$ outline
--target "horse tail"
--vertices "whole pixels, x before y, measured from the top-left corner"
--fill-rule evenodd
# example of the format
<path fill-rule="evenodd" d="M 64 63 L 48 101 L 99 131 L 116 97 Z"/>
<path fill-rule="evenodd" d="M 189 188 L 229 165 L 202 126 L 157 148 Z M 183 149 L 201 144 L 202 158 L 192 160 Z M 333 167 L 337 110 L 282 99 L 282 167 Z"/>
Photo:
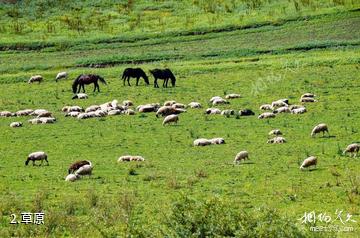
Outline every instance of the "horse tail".
<path fill-rule="evenodd" d="M 127 74 L 128 69 L 125 69 L 122 75 L 121 79 L 126 79 L 124 78 L 128 75 Z"/>
<path fill-rule="evenodd" d="M 106 85 L 107 84 L 105 80 L 103 80 L 105 79 L 99 76 L 98 77 L 98 78 L 102 83 Z"/>

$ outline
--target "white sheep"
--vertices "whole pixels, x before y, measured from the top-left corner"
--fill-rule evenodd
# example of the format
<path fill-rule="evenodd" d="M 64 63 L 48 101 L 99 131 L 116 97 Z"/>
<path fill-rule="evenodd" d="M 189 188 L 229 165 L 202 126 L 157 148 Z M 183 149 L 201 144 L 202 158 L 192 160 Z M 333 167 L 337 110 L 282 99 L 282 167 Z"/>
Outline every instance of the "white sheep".
<path fill-rule="evenodd" d="M 311 97 L 304 97 L 300 99 L 300 102 L 317 102 L 317 100 Z"/>
<path fill-rule="evenodd" d="M 281 100 L 274 101 L 272 102 L 271 107 L 273 108 L 277 107 L 281 107 L 288 106 L 288 102 L 287 104 L 286 101 L 288 99 L 279 99 Z"/>
<path fill-rule="evenodd" d="M 148 104 L 144 105 L 141 105 L 137 107 L 137 110 L 140 112 L 144 113 L 157 111 L 159 108 L 160 107 L 156 104 Z"/>
<path fill-rule="evenodd" d="M 322 123 L 314 127 L 311 133 L 311 137 L 313 137 L 317 134 L 321 132 L 323 133 L 323 137 L 326 131 L 329 136 L 330 136 L 328 129 L 328 126 L 326 124 Z"/>
<path fill-rule="evenodd" d="M 274 110 L 273 113 L 277 114 L 278 113 L 290 113 L 290 110 L 288 106 L 282 106 L 284 107 L 280 107 Z"/>
<path fill-rule="evenodd" d="M 89 164 L 84 165 L 77 170 L 76 170 L 74 174 L 77 176 L 81 176 L 88 175 L 90 176 L 92 173 L 93 167 L 91 162 L 89 161 L 88 160 Z"/>
<path fill-rule="evenodd" d="M 303 161 L 303 162 L 300 167 L 301 170 L 303 170 L 303 169 L 311 166 L 315 166 L 316 169 L 317 162 L 317 158 L 315 156 L 311 156 L 309 157 Z"/>
<path fill-rule="evenodd" d="M 74 99 L 87 99 L 88 97 L 88 95 L 84 93 L 79 93 L 75 95 L 71 98 Z"/>
<path fill-rule="evenodd" d="M 33 111 L 30 115 L 35 116 L 37 116 L 41 114 L 46 114 L 51 113 L 47 110 L 43 109 L 37 109 Z"/>
<path fill-rule="evenodd" d="M 9 111 L 1 111 L 0 113 L 0 117 L 11 117 L 12 116 L 16 114 L 14 114 Z"/>
<path fill-rule="evenodd" d="M 225 140 L 222 138 L 212 138 L 214 139 L 210 139 L 211 144 L 225 144 Z"/>
<path fill-rule="evenodd" d="M 82 107 L 78 106 L 69 106 L 67 110 L 67 112 L 83 112 L 84 110 Z"/>
<path fill-rule="evenodd" d="M 28 120 L 29 123 L 32 124 L 40 124 L 43 122 L 39 119 L 41 118 L 36 118 Z"/>
<path fill-rule="evenodd" d="M 274 144 L 281 144 L 286 143 L 286 139 L 284 137 L 278 136 L 276 137 L 275 137 L 267 141 L 267 143 Z"/>
<path fill-rule="evenodd" d="M 228 116 L 236 114 L 235 113 L 235 111 L 233 110 L 223 110 L 222 112 L 221 110 L 221 115 Z"/>
<path fill-rule="evenodd" d="M 219 96 L 215 96 L 213 97 L 208 101 L 211 103 L 212 103 L 216 100 L 225 100 L 221 97 Z"/>
<path fill-rule="evenodd" d="M 10 127 L 14 128 L 18 127 L 22 127 L 22 122 L 12 122 L 10 125 Z"/>
<path fill-rule="evenodd" d="M 276 115 L 274 113 L 270 112 L 265 112 L 261 114 L 258 116 L 258 119 L 275 118 Z"/>
<path fill-rule="evenodd" d="M 176 125 L 179 119 L 178 115 L 174 114 L 166 116 L 164 120 L 163 121 L 162 125 L 164 126 L 165 124 L 176 123 Z"/>
<path fill-rule="evenodd" d="M 126 156 L 122 156 L 118 158 L 118 162 L 125 162 L 136 161 L 140 162 L 141 161 L 145 161 L 144 157 L 140 156 L 138 156 L 124 155 Z"/>
<path fill-rule="evenodd" d="M 207 109 L 206 109 L 205 113 L 208 114 L 213 115 L 217 114 L 221 114 L 221 110 L 217 108 L 209 108 Z"/>
<path fill-rule="evenodd" d="M 53 123 L 56 121 L 56 118 L 52 117 L 42 117 L 38 118 L 42 124 L 46 124 Z"/>
<path fill-rule="evenodd" d="M 225 96 L 226 99 L 230 99 L 241 98 L 241 95 L 240 94 L 236 94 L 232 93 L 234 94 L 229 94 Z"/>
<path fill-rule="evenodd" d="M 92 105 L 90 106 L 85 109 L 85 113 L 92 112 L 90 111 L 95 111 L 101 108 L 100 107 L 99 105 Z"/>
<path fill-rule="evenodd" d="M 122 114 L 122 111 L 118 109 L 114 109 L 116 110 L 111 110 L 107 112 L 107 115 L 111 116 L 115 115 L 119 115 Z"/>
<path fill-rule="evenodd" d="M 33 166 L 35 166 L 35 161 L 36 161 L 40 160 L 41 162 L 40 166 L 41 164 L 42 166 L 44 159 L 47 163 L 48 166 L 49 164 L 49 163 L 47 159 L 47 157 L 48 157 L 46 153 L 42 151 L 37 151 L 39 152 L 34 152 L 28 155 L 27 159 L 25 163 L 25 165 L 29 165 L 27 164 L 31 161 L 33 161 Z"/>
<path fill-rule="evenodd" d="M 81 178 L 79 177 L 81 176 L 74 174 L 68 174 L 65 179 L 65 181 L 73 182 Z"/>
<path fill-rule="evenodd" d="M 90 118 L 89 113 L 85 113 L 87 112 L 78 114 L 77 119 L 85 119 Z"/>
<path fill-rule="evenodd" d="M 294 114 L 302 114 L 308 111 L 306 109 L 305 107 L 299 107 L 301 108 L 296 108 L 291 110 L 291 113 Z"/>
<path fill-rule="evenodd" d="M 39 82 L 39 85 L 41 81 L 42 83 L 43 77 L 40 75 L 36 75 L 34 76 L 33 76 L 29 79 L 28 83 L 30 84 L 35 82 Z"/>
<path fill-rule="evenodd" d="M 303 105 L 299 105 L 293 104 L 295 105 L 290 105 L 289 108 L 291 110 L 301 108 L 305 107 Z"/>
<path fill-rule="evenodd" d="M 193 145 L 196 146 L 202 146 L 211 145 L 211 141 L 207 139 L 203 138 L 199 138 L 199 139 L 194 140 Z"/>
<path fill-rule="evenodd" d="M 229 104 L 229 102 L 224 99 L 220 98 L 222 99 L 217 99 L 213 100 L 212 104 L 214 105 Z"/>
<path fill-rule="evenodd" d="M 279 136 L 277 135 L 282 135 L 282 132 L 278 129 L 274 129 L 272 130 L 267 134 L 270 135 L 274 135 Z"/>
<path fill-rule="evenodd" d="M 187 105 L 191 108 L 202 108 L 201 104 L 197 102 L 191 102 Z"/>
<path fill-rule="evenodd" d="M 135 115 L 135 111 L 131 109 L 128 109 L 124 111 L 124 114 L 127 115 Z"/>
<path fill-rule="evenodd" d="M 65 117 L 70 117 L 68 116 L 72 117 L 76 117 L 81 113 L 77 111 L 73 111 L 71 112 L 67 112 L 69 113 L 65 114 Z"/>
<path fill-rule="evenodd" d="M 37 114 L 37 118 L 46 117 L 51 117 L 52 115 L 52 113 L 48 111 L 44 112 L 46 111 L 42 112 L 41 112 Z"/>
<path fill-rule="evenodd" d="M 314 98 L 316 95 L 312 93 L 305 93 L 300 97 L 302 98 L 306 98 L 304 97 L 309 98 Z"/>
<path fill-rule="evenodd" d="M 343 155 L 347 155 L 345 154 L 348 153 L 353 154 L 354 159 L 357 155 L 360 149 L 360 145 L 356 143 L 354 143 L 349 145 L 348 145 L 344 151 L 343 150 Z"/>
<path fill-rule="evenodd" d="M 242 161 L 240 160 L 242 160 L 246 161 L 244 160 L 249 159 L 249 153 L 246 151 L 241 151 L 235 156 L 234 163 L 236 164 L 240 162 Z"/>
<path fill-rule="evenodd" d="M 260 106 L 260 110 L 273 110 L 273 107 L 269 104 L 264 104 Z"/>
<path fill-rule="evenodd" d="M 56 82 L 61 79 L 64 79 L 68 77 L 68 73 L 66 72 L 59 72 L 56 77 L 56 79 L 55 77 Z"/>
<path fill-rule="evenodd" d="M 30 115 L 33 111 L 32 109 L 23 109 L 25 110 L 20 110 L 15 113 L 16 116 L 26 116 Z"/>

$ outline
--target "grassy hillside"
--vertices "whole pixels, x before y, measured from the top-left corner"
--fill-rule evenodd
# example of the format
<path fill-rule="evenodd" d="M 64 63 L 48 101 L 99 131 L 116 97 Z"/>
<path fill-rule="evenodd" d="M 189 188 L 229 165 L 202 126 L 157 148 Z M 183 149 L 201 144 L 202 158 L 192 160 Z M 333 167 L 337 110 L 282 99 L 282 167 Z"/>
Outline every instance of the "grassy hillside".
<path fill-rule="evenodd" d="M 30 125 L 27 121 L 30 117 L 0 118 L 1 137 L 0 150 L 0 237 L 125 237 L 207 237 L 215 236 L 260 237 L 356 237 L 360 235 L 359 159 L 342 156 L 342 150 L 350 143 L 359 143 L 360 59 L 360 15 L 356 1 L 118 1 L 82 1 L 78 3 L 64 1 L 20 1 L 14 4 L 0 4 L 2 28 L 0 42 L 0 110 L 16 111 L 27 108 L 44 108 L 54 113 L 57 123 L 47 125 Z M 205 108 L 188 110 L 180 116 L 179 125 L 164 127 L 154 113 L 138 113 L 133 116 L 119 116 L 81 120 L 65 117 L 60 110 L 64 105 L 78 105 L 84 107 L 113 100 L 133 100 L 136 105 L 173 100 L 186 104 L 198 100 Z M 223 96 L 228 93 L 240 93 L 243 97 L 218 108 L 240 110 L 248 107 L 260 115 L 259 105 L 286 97 L 295 105 L 304 92 L 316 93 L 318 102 L 306 105 L 308 112 L 302 115 L 280 114 L 275 119 L 259 120 L 256 116 L 246 117 L 205 115 L 204 110 L 209 107 L 208 100 L 215 95 Z M 177 77 L 177 87 L 156 89 L 151 86 L 125 87 L 119 77 L 125 67 L 141 66 L 149 76 L 149 68 L 170 67 Z M 327 213 L 334 219 L 336 210 L 352 214 L 357 223 L 334 221 L 333 225 L 354 227 L 352 232 L 312 232 L 299 220 L 306 212 Z M 109 85 L 100 85 L 102 93 L 92 93 L 92 86 L 86 86 L 89 100 L 72 100 L 71 83 L 80 73 L 96 73 L 103 76 Z M 80 159 L 90 159 L 94 165 L 93 177 L 70 183 L 64 181 L 69 164 Z M 45 211 L 45 225 L 9 224 L 12 212 L 19 216 L 23 212 Z M 50 166 L 23 166 L 28 153 L 40 150 L 47 151 Z M 276 128 L 281 129 L 288 142 L 281 145 L 266 144 L 268 131 Z M 192 141 L 201 138 L 223 137 L 227 144 L 193 148 Z M 328 124 L 331 137 L 310 138 L 311 128 L 322 122 Z M 317 169 L 309 171 L 299 171 L 300 163 L 309 155 L 317 155 L 319 162 Z M 66 16 L 77 17 L 87 23 L 84 30 L 69 29 L 61 19 Z M 117 163 L 117 157 L 126 154 L 143 155 L 146 161 L 142 163 Z M 250 151 L 250 161 L 234 166 L 232 162 L 236 154 L 242 150 Z M 26 84 L 29 76 L 40 73 L 46 79 L 40 84 Z M 19 24 L 26 23 L 21 33 L 13 30 L 15 8 Z M 106 26 L 102 29 L 88 19 L 106 17 Z M 64 70 L 69 72 L 69 78 L 55 83 L 56 73 Z M 12 121 L 23 121 L 23 128 L 9 128 Z M 46 22 L 55 26 L 55 31 L 47 33 Z M 315 225 L 327 225 L 318 221 Z"/>

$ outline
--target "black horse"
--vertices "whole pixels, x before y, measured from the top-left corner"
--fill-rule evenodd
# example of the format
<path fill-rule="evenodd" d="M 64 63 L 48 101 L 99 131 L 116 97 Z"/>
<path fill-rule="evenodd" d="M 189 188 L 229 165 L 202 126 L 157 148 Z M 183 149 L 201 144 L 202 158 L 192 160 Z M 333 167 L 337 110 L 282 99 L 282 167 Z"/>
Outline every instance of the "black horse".
<path fill-rule="evenodd" d="M 139 78 L 143 78 L 147 86 L 148 84 L 149 86 L 149 81 L 147 76 L 144 71 L 140 68 L 126 68 L 124 71 L 121 79 L 123 79 L 124 85 L 125 87 L 125 80 L 127 80 L 129 86 L 131 86 L 129 82 L 129 81 L 131 77 L 136 78 L 136 86 L 138 86 Z"/>
<path fill-rule="evenodd" d="M 155 78 L 154 82 L 154 86 L 155 88 L 159 88 L 157 81 L 158 79 L 162 79 L 164 80 L 163 87 L 167 87 L 168 83 L 168 80 L 171 79 L 171 83 L 174 88 L 175 86 L 176 79 L 174 75 L 171 71 L 172 70 L 165 68 L 167 69 L 156 69 L 150 70 L 150 72 L 154 77 Z"/>
<path fill-rule="evenodd" d="M 97 88 L 99 93 L 100 91 L 99 85 L 98 82 L 99 79 L 102 83 L 107 84 L 105 80 L 101 76 L 92 74 L 88 74 L 88 75 L 81 74 L 75 79 L 72 86 L 73 92 L 74 93 L 79 93 L 82 87 L 84 94 L 85 92 L 85 90 L 84 85 L 88 85 L 89 84 L 94 83 L 94 93 Z"/>

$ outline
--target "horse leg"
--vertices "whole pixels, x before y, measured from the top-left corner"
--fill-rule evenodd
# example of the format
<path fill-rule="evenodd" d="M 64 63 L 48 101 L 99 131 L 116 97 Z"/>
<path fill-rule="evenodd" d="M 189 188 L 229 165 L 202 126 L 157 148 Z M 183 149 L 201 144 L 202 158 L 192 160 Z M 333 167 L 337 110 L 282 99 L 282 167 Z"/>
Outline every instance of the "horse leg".
<path fill-rule="evenodd" d="M 35 166 L 35 160 L 33 160 L 33 166 Z"/>
<path fill-rule="evenodd" d="M 156 87 L 157 83 L 157 78 L 155 78 L 154 82 L 154 86 L 156 89 L 157 85 Z"/>
<path fill-rule="evenodd" d="M 139 78 L 138 76 L 136 79 L 136 86 L 138 86 Z"/>
<path fill-rule="evenodd" d="M 123 86 L 125 86 L 125 83 L 126 77 L 127 76 L 123 77 Z"/>
<path fill-rule="evenodd" d="M 130 76 L 127 77 L 128 86 L 131 86 L 129 80 L 130 82 Z"/>
<path fill-rule="evenodd" d="M 97 84 L 98 92 L 100 92 L 100 88 L 98 83 L 95 84 Z"/>
<path fill-rule="evenodd" d="M 168 77 L 166 80 L 166 89 L 168 87 L 168 83 L 169 79 Z"/>

